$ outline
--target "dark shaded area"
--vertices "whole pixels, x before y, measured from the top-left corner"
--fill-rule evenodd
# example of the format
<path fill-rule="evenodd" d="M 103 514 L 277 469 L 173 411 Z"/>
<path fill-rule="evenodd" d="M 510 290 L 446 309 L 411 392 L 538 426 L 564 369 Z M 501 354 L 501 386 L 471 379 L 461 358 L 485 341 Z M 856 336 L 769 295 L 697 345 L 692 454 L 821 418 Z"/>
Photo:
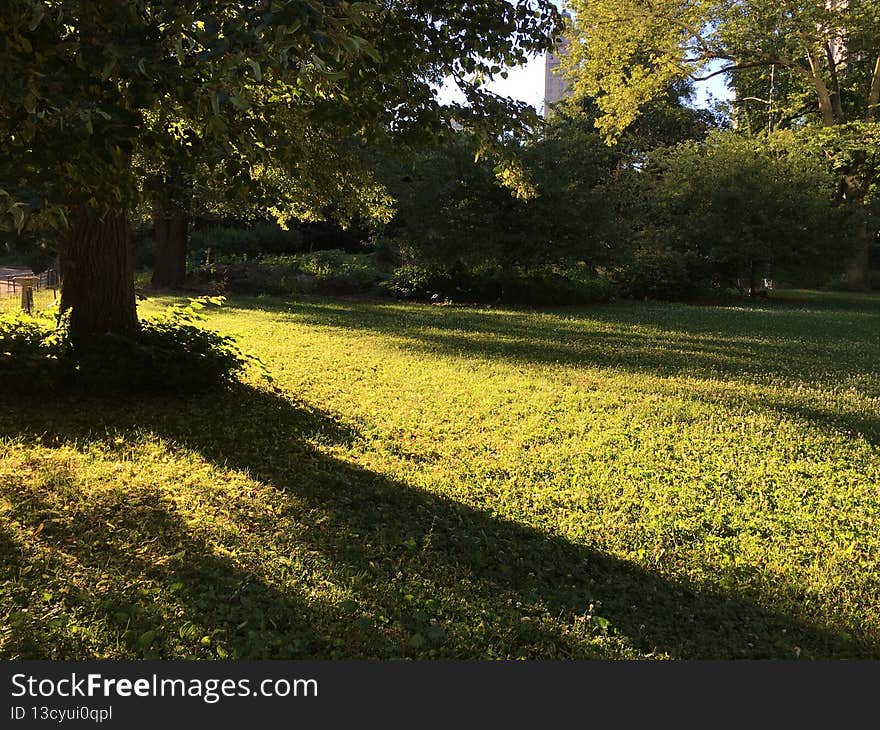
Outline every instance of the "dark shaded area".
<path fill-rule="evenodd" d="M 586 644 L 573 628 L 595 603 L 594 614 L 610 621 L 610 631 L 643 652 L 658 651 L 681 657 L 880 657 L 878 637 L 859 635 L 849 626 L 823 626 L 788 611 L 798 603 L 796 587 L 789 607 L 765 605 L 758 596 L 722 592 L 645 569 L 600 551 L 387 478 L 322 454 L 312 444 L 350 443 L 358 434 L 320 411 L 303 407 L 275 393 L 240 387 L 226 393 L 176 403 L 155 401 L 144 404 L 72 402 L 49 408 L 38 405 L 0 420 L 6 432 L 49 446 L 65 442 L 87 450 L 97 440 L 105 445 L 135 441 L 148 431 L 199 453 L 215 464 L 247 471 L 285 496 L 285 524 L 297 526 L 296 541 L 329 565 L 328 579 L 349 586 L 358 596 L 355 606 L 327 606 L 306 597 L 309 583 L 277 585 L 223 556 L 198 537 L 159 489 L 133 503 L 120 491 L 102 503 L 87 506 L 71 520 L 44 528 L 39 539 L 91 566 L 118 576 L 123 589 L 98 596 L 69 596 L 115 624 L 129 652 L 171 657 L 177 651 L 174 634 L 189 621 L 208 635 L 221 637 L 231 656 L 294 657 L 358 656 L 555 657 L 603 656 L 602 644 Z M 31 657 L 69 655 L 70 649 L 39 642 L 39 627 L 13 628 L 3 654 Z M 52 514 L 52 495 L 26 494 L 5 485 L 2 492 L 13 503 L 12 518 L 35 528 L 41 510 Z M 277 524 L 254 520 L 251 539 L 277 542 Z M 177 608 L 173 615 L 155 612 L 156 595 L 141 589 L 149 583 Z M 168 561 L 141 561 L 135 548 L 148 542 Z M 606 631 L 594 618 L 594 633 Z M 63 478 L 59 478 L 58 495 L 64 495 Z"/>
<path fill-rule="evenodd" d="M 520 363 L 616 368 L 660 376 L 687 375 L 702 378 L 768 376 L 819 384 L 848 376 L 876 375 L 876 389 L 866 393 L 880 395 L 880 314 L 842 312 L 831 314 L 780 306 L 771 310 L 739 308 L 727 310 L 664 305 L 635 308 L 631 305 L 595 307 L 585 314 L 583 308 L 545 312 L 505 310 L 499 311 L 426 306 L 418 308 L 356 302 L 296 301 L 263 298 L 230 301 L 232 308 L 269 310 L 302 324 L 378 333 L 398 340 L 407 348 L 426 352 L 505 360 Z"/>
<path fill-rule="evenodd" d="M 308 611 L 295 593 L 278 591 L 227 558 L 217 555 L 210 545 L 191 533 L 173 505 L 159 493 L 115 496 L 90 503 L 79 502 L 68 520 L 58 519 L 58 511 L 46 495 L 30 493 L 25 497 L 7 490 L 6 495 L 13 503 L 11 518 L 31 528 L 41 528 L 38 542 L 77 560 L 88 572 L 103 576 L 97 580 L 99 593 L 72 586 L 51 599 L 64 604 L 62 615 L 81 609 L 88 618 L 86 623 L 105 622 L 114 644 L 121 644 L 126 655 L 138 657 L 196 657 L 203 637 L 209 637 L 202 651 L 206 653 L 219 641 L 235 655 L 266 658 L 287 652 L 293 655 L 323 654 L 327 648 L 309 629 Z M 48 586 L 37 578 L 34 593 L 15 596 L 19 611 L 13 612 L 3 653 L 6 657 L 68 659 L 84 658 L 76 635 L 63 630 L 64 624 L 47 626 L 29 616 L 28 607 Z M 37 559 L 33 572 L 38 576 L 53 572 L 49 561 Z M 236 632 L 230 640 L 227 636 L 231 628 Z"/>
<path fill-rule="evenodd" d="M 504 360 L 518 363 L 612 368 L 664 377 L 684 375 L 705 379 L 773 377 L 814 386 L 838 384 L 842 378 L 859 377 L 858 390 L 868 397 L 880 397 L 880 310 L 853 313 L 846 302 L 838 312 L 830 305 L 817 311 L 777 303 L 771 310 L 741 308 L 726 310 L 664 305 L 639 308 L 614 306 L 554 311 L 543 314 L 559 318 L 552 328 L 542 313 L 423 307 L 413 310 L 379 304 L 308 302 L 283 302 L 276 300 L 233 301 L 236 308 L 255 307 L 283 313 L 294 321 L 320 326 L 371 332 L 396 338 L 407 348 L 429 353 Z M 823 430 L 844 430 L 880 446 L 880 412 L 869 415 L 840 407 L 832 410 L 782 397 L 735 398 L 721 391 L 712 401 L 732 405 L 742 404 L 756 411 L 771 410 L 784 416 L 806 421 Z M 634 331 L 633 327 L 648 328 L 649 333 Z"/>

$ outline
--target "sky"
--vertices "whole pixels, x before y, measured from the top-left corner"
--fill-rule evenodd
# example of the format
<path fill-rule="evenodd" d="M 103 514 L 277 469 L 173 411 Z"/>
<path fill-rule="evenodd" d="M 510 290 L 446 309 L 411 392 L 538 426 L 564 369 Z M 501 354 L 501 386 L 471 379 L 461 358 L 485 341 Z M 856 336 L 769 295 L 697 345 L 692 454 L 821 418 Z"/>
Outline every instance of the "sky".
<path fill-rule="evenodd" d="M 508 79 L 497 79 L 489 84 L 489 88 L 496 93 L 529 103 L 539 111 L 543 112 L 545 55 L 535 57 L 525 66 L 508 68 Z M 695 86 L 697 94 L 695 105 L 699 107 L 709 107 L 712 101 L 726 101 L 731 99 L 732 95 L 725 82 L 724 76 L 717 76 L 705 82 L 698 82 Z M 441 90 L 441 98 L 448 101 L 461 100 L 462 96 L 452 84 L 448 84 Z M 564 3 L 557 0 L 556 5 L 562 10 Z"/>
<path fill-rule="evenodd" d="M 531 60 L 527 65 L 508 69 L 509 75 L 507 79 L 497 79 L 487 86 L 496 93 L 529 103 L 539 111 L 543 111 L 544 85 L 544 72 L 545 56 L 541 55 Z M 733 96 L 725 83 L 724 76 L 716 76 L 709 80 L 695 84 L 697 95 L 695 105 L 701 107 L 710 107 L 711 100 L 720 101 L 730 100 Z M 445 100 L 453 100 L 462 98 L 455 88 L 448 86 L 442 90 L 441 98 Z"/>

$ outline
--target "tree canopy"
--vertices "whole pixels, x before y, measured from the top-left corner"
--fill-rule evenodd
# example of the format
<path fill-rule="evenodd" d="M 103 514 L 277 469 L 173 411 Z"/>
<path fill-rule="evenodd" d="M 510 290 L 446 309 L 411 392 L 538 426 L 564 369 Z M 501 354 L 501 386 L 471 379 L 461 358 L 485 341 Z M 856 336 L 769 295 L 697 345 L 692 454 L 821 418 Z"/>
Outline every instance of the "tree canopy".
<path fill-rule="evenodd" d="M 642 106 L 682 78 L 705 79 L 714 75 L 772 68 L 791 85 L 810 92 L 822 124 L 829 126 L 855 120 L 875 121 L 880 115 L 880 6 L 872 0 L 629 0 L 571 0 L 578 21 L 572 26 L 573 44 L 566 66 L 577 94 L 595 97 L 603 114 L 598 123 L 605 134 L 612 139 L 635 120 Z"/>
<path fill-rule="evenodd" d="M 449 126 L 453 119 L 472 126 L 488 141 L 532 123 L 536 116 L 527 106 L 489 93 L 483 82 L 550 44 L 559 26 L 559 14 L 551 0 L 495 0 L 464 4 L 439 0 L 361 2 L 302 0 L 261 0 L 257 3 L 215 0 L 10 0 L 0 8 L 0 136 L 0 212 L 8 225 L 21 227 L 33 212 L 65 230 L 62 240 L 63 309 L 75 308 L 71 327 L 85 333 L 136 328 L 129 256 L 125 253 L 127 216 L 140 194 L 138 165 L 191 160 L 222 168 L 223 182 L 233 196 L 242 196 L 270 168 L 295 177 L 297 164 L 314 159 L 328 140 L 394 138 L 402 143 Z M 442 104 L 438 95 L 438 83 L 452 77 L 466 93 L 464 104 Z M 325 130 L 320 145 L 297 130 Z M 350 161 L 344 154 L 324 160 L 327 167 L 340 160 L 343 169 Z"/>

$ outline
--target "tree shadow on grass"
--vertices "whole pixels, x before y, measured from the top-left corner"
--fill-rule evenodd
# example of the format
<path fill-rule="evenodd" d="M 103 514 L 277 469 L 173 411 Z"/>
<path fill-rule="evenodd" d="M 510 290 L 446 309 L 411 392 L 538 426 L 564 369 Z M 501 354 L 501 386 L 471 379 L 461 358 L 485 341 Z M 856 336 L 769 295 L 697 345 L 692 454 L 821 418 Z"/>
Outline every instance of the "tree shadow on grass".
<path fill-rule="evenodd" d="M 54 575 L 63 575 L 66 560 L 81 586 L 59 599 L 63 615 L 93 616 L 107 640 L 120 642 L 116 654 L 128 656 L 216 656 L 215 649 L 239 657 L 596 657 L 625 655 L 633 650 L 693 658 L 880 656 L 877 640 L 844 627 L 823 626 L 763 604 L 759 596 L 723 592 L 672 578 L 591 548 L 386 477 L 325 454 L 321 447 L 350 442 L 358 435 L 330 417 L 263 390 L 240 387 L 229 392 L 185 400 L 140 404 L 136 416 L 131 404 L 80 402 L 77 408 L 33 407 L 14 432 L 27 443 L 105 450 L 155 433 L 167 443 L 170 456 L 193 452 L 220 468 L 246 473 L 277 496 L 278 511 L 263 516 L 233 494 L 222 509 L 238 520 L 240 556 L 222 551 L 160 485 L 134 495 L 119 486 L 91 504 L 75 494 L 75 475 L 59 475 L 47 492 L 6 484 L 2 493 L 12 508 L 6 515 L 38 548 L 54 552 Z M 15 629 L 0 653 L 31 658 L 93 652 L 73 639 L 57 648 L 35 637 L 37 626 Z M 42 564 L 21 590 L 36 602 L 45 582 L 61 585 Z M 342 587 L 349 599 L 331 600 L 318 590 L 323 583 Z M 298 572 L 273 568 L 293 551 Z"/>
<path fill-rule="evenodd" d="M 256 658 L 323 656 L 333 649 L 329 639 L 313 631 L 315 612 L 327 612 L 324 606 L 307 605 L 297 591 L 270 585 L 190 529 L 179 509 L 157 489 L 131 493 L 115 489 L 102 495 L 10 489 L 8 484 L 2 492 L 12 506 L 7 514 L 21 531 L 24 541 L 8 541 L 0 537 L 0 547 L 9 555 L 2 568 L 10 602 L 0 645 L 0 656 L 19 658 L 78 659 L 93 657 L 193 658 L 225 656 Z M 370 646 L 370 637 L 360 633 L 364 646 Z M 340 611 L 334 617 L 345 629 Z"/>
<path fill-rule="evenodd" d="M 550 313 L 552 321 L 524 311 L 485 312 L 422 306 L 407 311 L 387 304 L 308 302 L 286 303 L 260 300 L 235 301 L 234 306 L 264 306 L 298 322 L 327 327 L 373 332 L 392 337 L 407 349 L 434 354 L 499 359 L 516 363 L 613 368 L 663 377 L 685 375 L 700 378 L 740 380 L 744 377 L 779 377 L 817 387 L 855 377 L 854 389 L 870 397 L 880 397 L 880 314 L 860 312 L 870 319 L 868 325 L 847 328 L 842 320 L 823 334 L 816 334 L 818 312 L 793 310 L 780 305 L 768 322 L 767 312 L 751 310 L 701 310 L 686 328 L 675 322 L 675 313 L 697 311 L 675 305 L 619 308 L 598 307 L 585 313 L 583 309 Z M 806 402 L 787 401 L 774 394 L 749 400 L 750 407 L 806 421 L 823 430 L 843 430 L 880 446 L 880 413 L 850 410 L 843 404 L 828 408 Z M 738 399 L 694 393 L 706 401 L 735 404 Z M 648 327 L 648 332 L 630 329 L 633 324 Z M 834 312 L 845 319 L 852 312 Z"/>
<path fill-rule="evenodd" d="M 302 324 L 376 333 L 394 339 L 405 348 L 421 352 L 504 360 L 515 363 L 616 368 L 660 376 L 687 375 L 701 378 L 771 376 L 809 381 L 879 373 L 876 363 L 880 345 L 876 332 L 880 324 L 880 314 L 860 312 L 861 319 L 851 312 L 818 312 L 784 309 L 765 311 L 746 309 L 694 308 L 675 305 L 615 306 L 561 310 L 542 313 L 511 310 L 492 311 L 424 306 L 402 306 L 361 302 L 285 301 L 263 298 L 231 301 L 232 309 L 261 309 Z"/>

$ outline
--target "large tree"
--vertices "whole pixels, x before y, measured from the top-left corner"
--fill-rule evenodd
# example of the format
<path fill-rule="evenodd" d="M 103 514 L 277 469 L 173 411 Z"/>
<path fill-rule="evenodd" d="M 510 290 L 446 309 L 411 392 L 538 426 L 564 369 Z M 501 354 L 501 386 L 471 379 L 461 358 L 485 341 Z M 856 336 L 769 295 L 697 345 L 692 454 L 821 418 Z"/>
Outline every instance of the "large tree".
<path fill-rule="evenodd" d="M 397 201 L 395 218 L 390 230 L 398 239 L 406 260 L 439 268 L 471 267 L 489 264 L 509 270 L 515 267 L 578 261 L 602 264 L 608 255 L 607 239 L 611 222 L 608 197 L 600 188 L 613 174 L 615 153 L 603 144 L 596 130 L 582 120 L 556 116 L 533 141 L 516 149 L 531 187 L 529 196 L 516 196 L 499 183 L 499 170 L 492 160 L 478 157 L 478 140 L 463 132 L 450 135 L 448 139 L 405 158 L 391 154 L 378 163 L 379 177 Z"/>
<path fill-rule="evenodd" d="M 376 2 L 319 2 L 315 0 L 7 0 L 0 8 L 0 211 L 11 225 L 22 226 L 33 211 L 61 225 L 62 310 L 71 310 L 71 334 L 77 339 L 104 332 L 129 332 L 137 329 L 128 215 L 140 195 L 138 160 L 175 161 L 195 150 L 201 163 L 220 166 L 233 194 L 246 194 L 256 171 L 275 165 L 291 172 L 297 154 L 286 133 L 293 117 L 303 114 L 365 136 L 381 133 L 406 139 L 447 125 L 454 116 L 484 130 L 485 140 L 530 120 L 525 106 L 490 95 L 481 84 L 488 77 L 546 47 L 558 29 L 559 16 L 550 0 L 494 0 L 465 4 L 443 0 L 380 0 Z M 468 104 L 455 108 L 440 104 L 436 86 L 450 76 L 463 87 Z"/>
<path fill-rule="evenodd" d="M 880 120 L 880 4 L 875 0 L 571 0 L 578 21 L 572 26 L 572 50 L 566 66 L 577 96 L 594 97 L 602 113 L 597 124 L 610 140 L 615 138 L 637 118 L 643 106 L 681 79 L 699 80 L 726 73 L 740 89 L 740 103 L 748 96 L 772 105 L 771 91 L 786 93 L 783 119 L 830 130 L 816 135 L 816 139 L 827 146 L 840 178 L 839 201 L 855 208 L 869 202 L 878 179 L 877 142 Z M 862 254 L 851 270 L 851 278 L 866 283 L 867 247 L 877 234 L 866 222 Z M 772 106 L 768 111 L 770 128 L 778 125 Z M 863 140 L 860 151 L 853 148 L 853 140 Z"/>
<path fill-rule="evenodd" d="M 664 256 L 673 263 L 682 263 L 688 280 L 699 290 L 711 285 L 724 287 L 737 286 L 755 295 L 761 277 L 771 274 L 773 279 L 795 281 L 826 275 L 852 246 L 846 235 L 845 209 L 831 205 L 834 177 L 816 154 L 792 139 L 792 132 L 777 132 L 768 137 L 752 138 L 726 131 L 717 131 L 704 140 L 653 151 L 642 174 L 631 174 L 628 183 L 635 188 L 629 239 L 634 243 L 634 279 L 641 278 L 647 262 L 661 260 Z M 644 289 L 664 282 L 638 282 Z"/>

